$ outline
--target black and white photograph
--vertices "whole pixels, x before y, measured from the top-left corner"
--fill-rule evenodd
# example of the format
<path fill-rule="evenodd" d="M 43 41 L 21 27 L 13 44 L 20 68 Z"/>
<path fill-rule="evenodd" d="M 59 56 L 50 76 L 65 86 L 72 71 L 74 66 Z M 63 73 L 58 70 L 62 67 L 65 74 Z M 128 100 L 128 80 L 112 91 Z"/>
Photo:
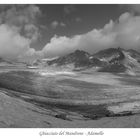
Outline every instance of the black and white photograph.
<path fill-rule="evenodd" d="M 52 4 L 37 4 L 0 4 L 0 128 L 140 128 L 140 4 Z"/>

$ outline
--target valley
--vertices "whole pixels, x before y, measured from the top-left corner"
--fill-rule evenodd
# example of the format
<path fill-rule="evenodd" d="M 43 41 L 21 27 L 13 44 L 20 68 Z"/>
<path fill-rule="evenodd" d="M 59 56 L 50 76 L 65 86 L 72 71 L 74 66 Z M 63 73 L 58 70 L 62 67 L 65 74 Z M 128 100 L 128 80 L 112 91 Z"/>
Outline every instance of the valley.
<path fill-rule="evenodd" d="M 0 127 L 94 127 L 128 127 L 139 127 L 139 123 L 135 124 L 135 117 L 138 118 L 140 110 L 140 86 L 139 88 L 140 81 L 139 76 L 133 76 L 122 74 L 101 73 L 88 70 L 80 72 L 60 71 L 53 69 L 37 69 L 33 70 L 27 69 L 12 70 L 6 71 L 1 70 L 0 75 L 0 93 L 1 98 L 0 121 L 1 122 Z M 132 119 L 133 125 L 126 121 L 127 118 Z"/>
<path fill-rule="evenodd" d="M 2 59 L 0 70 L 0 127 L 29 127 L 62 128 L 76 127 L 80 128 L 85 127 L 85 128 L 106 127 L 108 128 L 113 127 L 140 127 L 140 123 L 136 121 L 140 120 L 140 66 L 139 62 L 140 54 L 133 50 L 126 50 L 119 48 L 108 48 L 110 49 L 103 50 L 95 54 L 91 55 L 86 52 L 78 50 L 65 56 L 59 58 L 38 60 L 31 65 L 27 65 L 26 63 L 13 63 Z"/>

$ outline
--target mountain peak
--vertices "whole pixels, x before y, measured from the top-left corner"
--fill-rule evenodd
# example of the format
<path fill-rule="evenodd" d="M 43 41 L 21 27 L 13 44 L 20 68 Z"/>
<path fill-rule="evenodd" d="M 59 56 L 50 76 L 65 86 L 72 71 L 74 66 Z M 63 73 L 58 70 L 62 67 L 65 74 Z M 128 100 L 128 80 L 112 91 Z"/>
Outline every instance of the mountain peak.
<path fill-rule="evenodd" d="M 79 57 L 86 56 L 88 57 L 90 54 L 88 52 L 81 50 L 78 49 L 73 52 L 67 55 L 67 56 L 70 55 L 75 55 L 75 57 Z"/>
<path fill-rule="evenodd" d="M 73 52 L 78 54 L 79 53 L 85 53 L 83 54 L 88 53 L 82 50 L 81 50 L 78 49 Z"/>

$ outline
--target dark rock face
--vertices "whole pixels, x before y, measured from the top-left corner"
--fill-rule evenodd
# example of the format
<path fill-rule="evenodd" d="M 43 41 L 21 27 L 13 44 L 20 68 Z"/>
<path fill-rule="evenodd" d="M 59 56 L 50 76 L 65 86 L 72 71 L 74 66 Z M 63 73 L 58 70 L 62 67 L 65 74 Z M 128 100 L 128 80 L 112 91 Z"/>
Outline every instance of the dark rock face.
<path fill-rule="evenodd" d="M 122 50 L 124 49 L 118 48 L 107 48 L 109 49 L 102 50 L 94 54 L 94 57 L 102 58 L 105 57 L 111 57 L 109 56 L 114 55 L 114 56 L 117 55 L 115 56 L 120 55 L 122 55 Z"/>
<path fill-rule="evenodd" d="M 121 48 L 111 48 L 107 49 L 100 51 L 92 56 L 94 56 L 94 57 L 102 59 L 103 58 L 107 60 L 108 60 L 109 63 L 114 63 L 115 61 L 119 61 L 123 60 L 125 56 L 124 55 Z"/>
<path fill-rule="evenodd" d="M 125 72 L 127 68 L 126 68 L 125 64 L 124 66 L 122 62 L 125 58 L 125 54 L 124 56 L 123 51 L 121 48 L 108 48 L 110 49 L 106 49 L 98 52 L 99 53 L 94 54 L 94 57 L 97 57 L 101 59 L 105 59 L 107 62 L 106 64 L 101 66 L 101 68 L 97 71 L 102 72 L 109 72 L 116 73 Z"/>
<path fill-rule="evenodd" d="M 122 64 L 113 64 L 109 65 L 105 65 L 107 66 L 100 68 L 102 69 L 97 70 L 100 72 L 104 72 L 117 73 L 125 72 L 127 68 Z"/>
<path fill-rule="evenodd" d="M 92 64 L 92 66 L 98 66 L 99 67 L 104 66 L 108 63 L 103 61 L 102 61 L 98 58 L 94 58 L 94 57 L 90 60 Z"/>

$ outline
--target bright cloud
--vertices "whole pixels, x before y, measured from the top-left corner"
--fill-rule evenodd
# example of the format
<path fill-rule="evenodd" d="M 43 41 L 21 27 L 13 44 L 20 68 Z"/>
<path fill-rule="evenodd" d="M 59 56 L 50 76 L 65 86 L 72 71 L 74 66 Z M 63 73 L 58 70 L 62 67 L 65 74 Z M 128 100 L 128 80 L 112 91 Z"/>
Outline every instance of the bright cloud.
<path fill-rule="evenodd" d="M 30 45 L 32 42 L 37 40 L 39 36 L 40 35 L 38 26 L 36 24 L 36 19 L 41 13 L 38 7 L 34 5 L 11 5 L 9 6 L 4 6 L 0 7 L 1 9 L 2 7 L 2 11 L 0 14 L 0 57 L 14 59 L 12 60 L 16 59 L 21 58 L 27 54 L 28 57 L 29 53 L 31 55 L 33 55 L 37 53 L 34 49 L 30 48 Z"/>
<path fill-rule="evenodd" d="M 136 16 L 132 11 L 131 13 L 127 12 L 122 14 L 116 21 L 110 20 L 103 28 L 99 29 L 94 29 L 84 34 L 77 35 L 70 37 L 63 36 L 59 36 L 55 35 L 50 41 L 50 42 L 46 44 L 42 50 L 38 51 L 30 47 L 31 43 L 38 40 L 40 36 L 40 29 L 37 24 L 37 19 L 41 14 L 39 7 L 35 5 L 11 5 L 4 7 L 0 7 L 0 57 L 14 59 L 34 59 L 38 57 L 53 57 L 65 55 L 78 49 L 84 50 L 90 53 L 94 53 L 100 50 L 105 49 L 111 47 L 121 47 L 127 49 L 135 49 L 140 50 L 140 16 L 138 15 Z M 53 27 L 61 26 L 64 27 L 66 23 L 54 21 L 53 23 Z M 132 9 L 138 12 L 137 7 L 133 7 Z"/>
<path fill-rule="evenodd" d="M 46 44 L 42 51 L 45 55 L 47 57 L 51 57 L 60 56 L 68 53 L 73 51 L 77 49 L 81 49 L 87 51 L 91 53 L 95 53 L 97 51 L 111 47 L 122 47 L 128 49 L 132 48 L 133 49 L 140 49 L 140 16 L 134 16 L 134 15 L 127 12 L 127 13 L 122 14 L 119 18 L 119 20 L 115 22 L 111 20 L 110 21 L 109 23 L 105 25 L 102 29 L 96 30 L 98 29 L 93 29 L 93 30 L 87 33 L 80 35 L 76 35 L 70 38 L 65 36 L 61 37 L 55 36 L 51 39 L 50 43 Z"/>

